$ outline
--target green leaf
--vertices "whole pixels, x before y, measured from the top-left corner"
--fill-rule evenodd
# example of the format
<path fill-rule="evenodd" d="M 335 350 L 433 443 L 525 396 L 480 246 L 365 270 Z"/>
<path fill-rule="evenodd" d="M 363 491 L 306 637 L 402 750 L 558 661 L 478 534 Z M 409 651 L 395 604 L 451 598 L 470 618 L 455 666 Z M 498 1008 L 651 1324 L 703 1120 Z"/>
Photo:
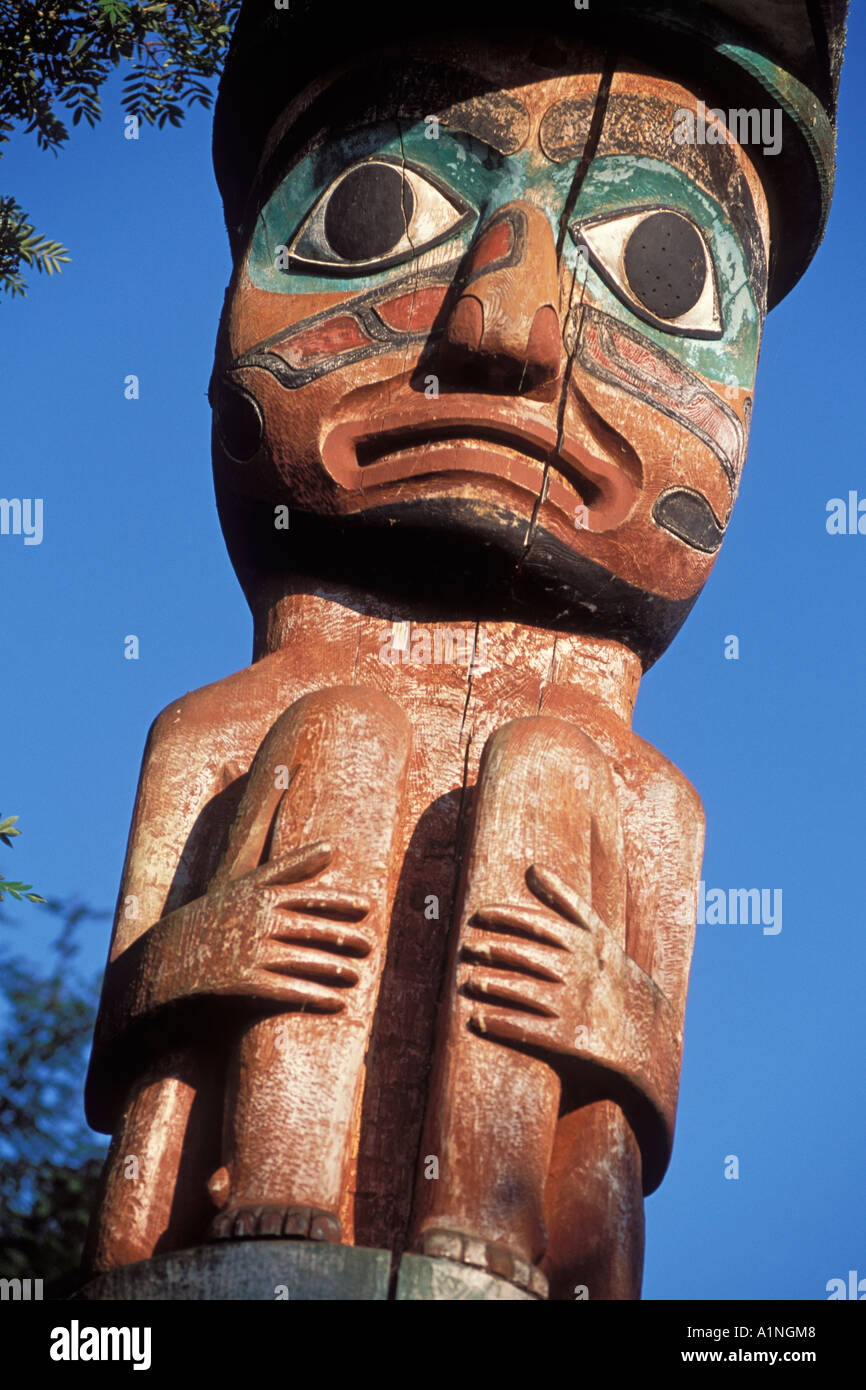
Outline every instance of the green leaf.
<path fill-rule="evenodd" d="M 214 81 L 222 66 L 233 24 L 241 8 L 239 0 L 192 0 L 188 3 L 132 3 L 128 0 L 73 0 L 65 5 L 0 1 L 0 147 L 17 127 L 34 136 L 39 149 L 57 151 L 85 121 L 92 127 L 101 117 L 99 93 L 115 65 L 124 73 L 123 110 L 134 110 L 149 124 L 180 126 L 188 109 L 212 105 Z M 69 258 L 64 248 L 39 236 L 13 199 L 0 199 L 0 289 L 11 296 L 26 294 L 24 266 L 53 276 Z M 68 127 L 59 117 L 60 109 L 70 112 Z"/>
<path fill-rule="evenodd" d="M 126 0 L 97 0 L 98 5 L 111 24 L 121 24 L 129 20 L 129 6 Z"/>

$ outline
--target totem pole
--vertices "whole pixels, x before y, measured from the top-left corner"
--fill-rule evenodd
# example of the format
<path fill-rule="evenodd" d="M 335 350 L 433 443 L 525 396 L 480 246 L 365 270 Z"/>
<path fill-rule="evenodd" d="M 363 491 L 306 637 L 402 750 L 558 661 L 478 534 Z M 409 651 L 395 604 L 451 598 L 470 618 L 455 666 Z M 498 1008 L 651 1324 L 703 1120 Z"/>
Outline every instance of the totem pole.
<path fill-rule="evenodd" d="M 89 1120 L 114 1136 L 89 1242 L 85 1297 L 269 1298 L 284 1284 L 292 1298 L 638 1299 L 641 1290 L 644 1196 L 660 1184 L 671 1152 L 704 827 L 699 797 L 680 772 L 630 730 L 640 675 L 669 645 L 701 591 L 724 537 L 744 463 L 763 315 L 801 275 L 821 237 L 830 198 L 844 5 L 833 0 L 533 6 L 524 31 L 502 31 L 495 5 L 471 11 L 471 29 L 457 6 L 361 6 L 244 4 L 220 89 L 213 146 L 234 260 L 211 377 L 215 490 L 225 539 L 254 618 L 254 664 L 169 706 L 153 724 L 145 753 L 88 1081 Z"/>

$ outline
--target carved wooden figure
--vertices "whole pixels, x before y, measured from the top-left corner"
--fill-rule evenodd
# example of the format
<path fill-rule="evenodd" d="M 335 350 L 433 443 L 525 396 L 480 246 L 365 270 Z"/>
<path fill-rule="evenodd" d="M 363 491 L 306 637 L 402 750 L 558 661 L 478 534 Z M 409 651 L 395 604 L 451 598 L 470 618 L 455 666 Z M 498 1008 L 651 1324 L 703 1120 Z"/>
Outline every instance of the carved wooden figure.
<path fill-rule="evenodd" d="M 371 34 L 294 6 L 245 5 L 220 95 L 215 150 L 236 265 L 221 319 L 212 384 L 215 486 L 226 542 L 255 618 L 254 664 L 169 706 L 155 721 L 145 753 L 87 1090 L 91 1122 L 114 1135 L 87 1258 L 96 1273 L 200 1242 L 284 1237 L 409 1252 L 484 1270 L 530 1297 L 639 1298 L 643 1250 L 643 1197 L 662 1181 L 672 1143 L 704 826 L 698 795 L 678 770 L 630 729 L 641 674 L 670 644 L 705 582 L 723 538 L 742 475 L 764 311 L 797 279 L 820 235 L 832 169 L 832 110 L 842 19 L 830 5 L 827 90 L 763 31 L 766 4 L 710 6 L 714 23 L 740 19 L 740 46 L 676 5 L 662 19 L 602 6 L 604 16 L 541 11 L 532 33 L 471 35 L 443 21 L 389 45 L 387 24 Z M 784 115 L 781 163 L 720 125 L 719 107 L 772 99 Z M 806 57 L 805 5 L 789 4 Z M 128 1154 L 139 1156 L 138 1181 L 123 1177 Z"/>

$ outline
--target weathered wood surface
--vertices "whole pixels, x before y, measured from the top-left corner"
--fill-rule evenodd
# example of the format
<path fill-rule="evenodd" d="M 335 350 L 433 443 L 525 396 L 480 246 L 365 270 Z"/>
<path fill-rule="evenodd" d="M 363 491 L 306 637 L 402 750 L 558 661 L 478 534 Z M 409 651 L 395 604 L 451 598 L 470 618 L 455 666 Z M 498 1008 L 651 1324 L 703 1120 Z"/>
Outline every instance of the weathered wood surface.
<path fill-rule="evenodd" d="M 771 250 L 767 196 L 748 151 L 729 138 L 701 144 L 677 139 L 678 120 L 699 110 L 700 91 L 608 46 L 424 39 L 317 78 L 279 114 L 231 227 L 238 258 L 221 321 L 212 386 L 216 494 L 226 541 L 255 618 L 254 664 L 171 704 L 155 722 L 145 751 L 87 1092 L 91 1121 L 114 1135 L 87 1259 L 97 1273 L 204 1241 L 282 1237 L 414 1252 L 397 1297 L 427 1297 L 449 1262 L 473 1267 L 477 1296 L 639 1297 L 645 1195 L 662 1180 L 672 1141 L 703 834 L 701 803 L 687 779 L 630 728 L 641 673 L 671 642 L 710 572 L 732 510 L 745 457 Z"/>

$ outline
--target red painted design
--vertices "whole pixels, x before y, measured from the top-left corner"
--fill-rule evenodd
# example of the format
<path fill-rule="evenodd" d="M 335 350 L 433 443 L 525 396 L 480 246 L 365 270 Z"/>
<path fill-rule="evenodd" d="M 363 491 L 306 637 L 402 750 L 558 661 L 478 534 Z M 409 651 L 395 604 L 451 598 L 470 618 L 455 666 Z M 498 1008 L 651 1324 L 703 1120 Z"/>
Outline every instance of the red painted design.
<path fill-rule="evenodd" d="M 390 328 L 397 331 L 421 332 L 432 327 L 445 299 L 448 287 L 443 285 L 406 293 L 376 306 L 376 311 L 380 319 Z"/>
<path fill-rule="evenodd" d="M 632 340 L 611 329 L 611 337 L 618 357 L 633 364 L 643 373 L 650 374 L 659 384 L 664 386 L 679 397 L 686 384 L 685 376 L 678 372 L 673 363 L 659 357 L 648 347 L 641 347 Z M 607 366 L 615 366 L 615 359 L 607 362 Z"/>
<path fill-rule="evenodd" d="M 292 367 L 298 368 L 318 359 L 331 357 L 342 352 L 367 345 L 371 340 L 354 317 L 345 314 L 337 316 L 294 335 L 289 335 L 269 349 L 280 356 Z"/>
<path fill-rule="evenodd" d="M 472 272 L 476 273 L 494 262 L 502 260 L 511 254 L 513 243 L 513 229 L 510 221 L 503 218 L 481 236 L 472 258 Z"/>
<path fill-rule="evenodd" d="M 655 352 L 650 345 L 640 345 L 629 336 L 618 332 L 610 320 L 605 323 L 603 339 L 598 323 L 590 319 L 584 323 L 583 343 L 590 356 L 614 378 L 640 387 L 640 394 L 646 399 L 669 409 L 674 408 L 678 419 L 715 442 L 727 458 L 735 476 L 739 475 L 743 463 L 744 441 L 728 411 L 716 400 L 710 387 L 698 384 L 692 374 L 679 370 L 669 355 Z"/>

